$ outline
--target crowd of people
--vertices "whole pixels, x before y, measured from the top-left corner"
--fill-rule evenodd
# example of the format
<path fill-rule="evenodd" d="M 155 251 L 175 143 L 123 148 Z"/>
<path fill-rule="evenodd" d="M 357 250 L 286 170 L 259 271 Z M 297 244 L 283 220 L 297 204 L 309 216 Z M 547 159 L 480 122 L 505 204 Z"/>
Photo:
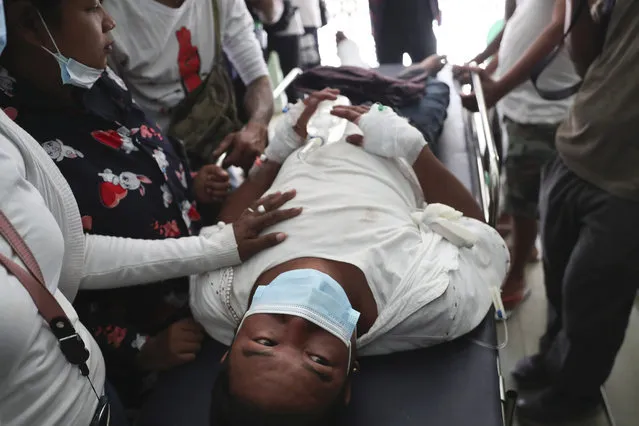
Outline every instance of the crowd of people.
<path fill-rule="evenodd" d="M 491 310 L 493 286 L 503 283 L 502 300 L 509 312 L 517 308 L 528 294 L 523 272 L 540 230 L 550 319 L 538 354 L 519 363 L 513 374 L 520 386 L 542 391 L 519 401 L 520 415 L 536 421 L 576 419 L 592 411 L 622 342 L 637 288 L 633 259 L 637 252 L 631 220 L 639 208 L 639 177 L 634 166 L 639 159 L 631 141 L 637 113 L 631 106 L 639 87 L 632 65 L 638 54 L 639 6 L 630 0 L 507 0 L 506 27 L 486 50 L 456 72 L 479 72 L 489 107 L 497 104 L 509 144 L 504 168 L 507 180 L 505 211 L 512 220 L 513 248 L 488 224 L 474 198 L 434 155 L 424 134 L 386 105 L 343 105 L 326 112 L 321 106 L 342 97 L 336 89 L 311 92 L 274 119 L 273 94 L 264 55 L 277 50 L 284 70 L 319 66 L 317 30 L 327 22 L 324 1 L 232 0 L 6 0 L 0 8 L 0 307 L 0 425 L 129 425 L 156 385 L 159 374 L 196 359 L 204 339 L 212 338 L 228 346 L 211 400 L 216 424 L 332 424 L 350 398 L 351 375 L 359 370 L 357 357 L 423 348 L 452 340 L 471 332 Z M 437 50 L 431 23 L 439 18 L 438 2 L 406 2 L 404 9 L 389 1 L 370 2 L 379 63 L 400 62 L 403 51 L 422 63 Z M 307 123 L 322 113 L 325 123 L 341 120 L 340 140 L 307 157 L 295 155 L 308 139 Z M 393 31 L 407 10 L 423 33 Z M 241 167 L 247 176 L 239 188 L 232 188 L 228 168 Z M 478 107 L 472 93 L 462 98 L 466 108 Z M 473 67 L 492 59 L 486 68 Z"/>

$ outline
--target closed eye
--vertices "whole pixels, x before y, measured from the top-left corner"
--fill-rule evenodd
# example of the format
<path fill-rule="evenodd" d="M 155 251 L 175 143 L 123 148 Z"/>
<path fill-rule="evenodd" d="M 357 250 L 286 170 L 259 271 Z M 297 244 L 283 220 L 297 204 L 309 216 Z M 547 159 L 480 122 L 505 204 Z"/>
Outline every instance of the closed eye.
<path fill-rule="evenodd" d="M 316 355 L 310 355 L 309 358 L 314 362 L 318 364 L 326 366 L 330 366 L 330 362 L 324 358 L 320 356 Z"/>
<path fill-rule="evenodd" d="M 270 347 L 278 345 L 277 344 L 277 342 L 275 342 L 272 340 L 265 338 L 260 338 L 253 340 L 257 343 L 261 345 Z"/>

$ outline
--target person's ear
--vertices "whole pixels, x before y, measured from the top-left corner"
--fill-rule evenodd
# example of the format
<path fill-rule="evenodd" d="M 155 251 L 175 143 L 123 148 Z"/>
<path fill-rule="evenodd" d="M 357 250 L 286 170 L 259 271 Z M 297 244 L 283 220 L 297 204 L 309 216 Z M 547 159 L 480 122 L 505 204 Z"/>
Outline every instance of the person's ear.
<path fill-rule="evenodd" d="M 224 363 L 228 356 L 229 352 L 228 349 L 223 355 L 220 361 L 221 364 Z"/>
<path fill-rule="evenodd" d="M 352 365 L 350 373 L 345 384 L 344 401 L 344 405 L 346 406 L 350 404 L 352 393 L 352 376 L 360 372 L 360 366 L 359 361 L 355 360 Z"/>
<path fill-rule="evenodd" d="M 344 406 L 348 406 L 350 404 L 352 392 L 351 380 L 349 376 L 345 385 L 344 396 Z"/>
<path fill-rule="evenodd" d="M 29 0 L 13 0 L 15 1 L 5 2 L 5 8 L 8 32 L 32 45 L 39 47 L 43 46 L 54 52 L 56 51 L 52 41 L 47 32 L 37 10 Z"/>

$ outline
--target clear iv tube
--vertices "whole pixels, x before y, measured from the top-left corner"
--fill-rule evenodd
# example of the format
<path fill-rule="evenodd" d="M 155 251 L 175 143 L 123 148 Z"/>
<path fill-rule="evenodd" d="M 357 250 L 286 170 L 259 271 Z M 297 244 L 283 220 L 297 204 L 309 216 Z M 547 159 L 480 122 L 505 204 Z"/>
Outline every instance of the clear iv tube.
<path fill-rule="evenodd" d="M 333 107 L 339 105 L 350 105 L 348 98 L 339 95 L 336 100 L 324 101 L 319 104 L 318 108 L 309 121 L 307 128 L 308 137 L 306 143 L 302 149 L 298 151 L 298 158 L 303 161 L 307 159 L 311 153 L 325 145 L 339 140 L 343 135 L 347 124 L 346 120 L 331 114 Z"/>

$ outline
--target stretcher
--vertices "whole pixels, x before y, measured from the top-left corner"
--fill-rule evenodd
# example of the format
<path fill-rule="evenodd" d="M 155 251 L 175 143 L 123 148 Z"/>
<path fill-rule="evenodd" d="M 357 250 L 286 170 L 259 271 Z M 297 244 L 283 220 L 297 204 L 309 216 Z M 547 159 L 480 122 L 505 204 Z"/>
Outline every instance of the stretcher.
<path fill-rule="evenodd" d="M 430 348 L 382 356 L 361 358 L 361 373 L 354 378 L 352 400 L 342 424 L 353 426 L 496 426 L 510 423 L 511 409 L 504 402 L 503 382 L 500 375 L 494 314 L 490 312 L 481 324 L 468 335 L 455 341 Z M 487 221 L 494 223 L 496 217 L 499 178 L 498 161 L 485 109 L 479 113 L 472 114 L 463 110 L 452 75 L 452 70 L 448 67 L 440 72 L 439 78 L 451 86 L 451 97 L 447 117 L 440 143 L 440 158 L 477 198 L 485 213 Z M 210 426 L 209 411 L 212 387 L 225 348 L 217 342 L 207 341 L 197 359 L 193 362 L 165 373 L 145 406 L 140 419 L 140 426 Z M 396 67 L 379 70 L 390 75 L 402 68 Z"/>

